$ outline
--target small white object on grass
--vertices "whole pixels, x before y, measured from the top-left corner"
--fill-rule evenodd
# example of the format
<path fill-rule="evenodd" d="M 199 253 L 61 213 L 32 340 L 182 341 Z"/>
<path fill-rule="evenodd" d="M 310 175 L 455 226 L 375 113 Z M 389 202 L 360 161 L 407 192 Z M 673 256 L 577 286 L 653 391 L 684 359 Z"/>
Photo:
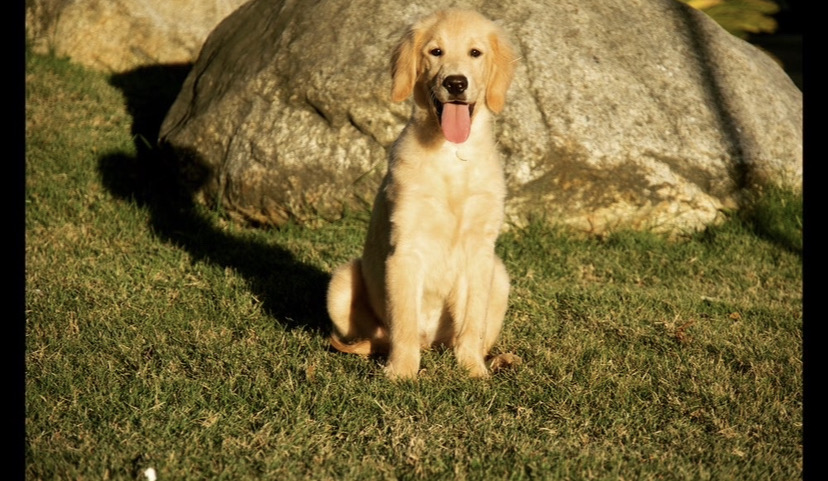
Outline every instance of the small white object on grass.
<path fill-rule="evenodd" d="M 149 467 L 143 471 L 144 477 L 145 477 L 147 481 L 156 481 L 157 477 L 155 469 L 151 467 Z"/>

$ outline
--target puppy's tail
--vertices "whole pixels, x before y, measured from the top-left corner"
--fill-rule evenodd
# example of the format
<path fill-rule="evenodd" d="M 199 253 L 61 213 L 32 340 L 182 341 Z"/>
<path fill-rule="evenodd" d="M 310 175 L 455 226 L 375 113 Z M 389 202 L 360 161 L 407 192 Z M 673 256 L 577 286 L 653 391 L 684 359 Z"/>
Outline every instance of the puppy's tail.
<path fill-rule="evenodd" d="M 369 339 L 362 339 L 349 343 L 345 342 L 335 333 L 330 335 L 330 343 L 331 347 L 341 352 L 366 356 L 387 354 L 389 350 L 389 343 L 387 338 L 384 334 L 384 331 L 380 331 L 380 336 Z"/>

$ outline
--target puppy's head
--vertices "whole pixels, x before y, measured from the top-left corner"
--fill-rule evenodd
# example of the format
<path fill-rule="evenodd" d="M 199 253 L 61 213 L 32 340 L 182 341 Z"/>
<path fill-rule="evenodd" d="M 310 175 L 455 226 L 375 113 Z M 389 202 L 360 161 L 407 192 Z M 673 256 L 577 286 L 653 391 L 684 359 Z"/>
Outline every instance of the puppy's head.
<path fill-rule="evenodd" d="M 465 10 L 451 9 L 438 12 L 417 22 L 409 28 L 394 51 L 392 59 L 392 100 L 401 102 L 413 94 L 417 106 L 430 112 L 448 140 L 455 143 L 465 142 L 476 110 L 483 107 L 495 113 L 502 111 L 505 103 L 505 96 L 514 74 L 515 55 L 514 50 L 500 27 L 476 12 Z"/>

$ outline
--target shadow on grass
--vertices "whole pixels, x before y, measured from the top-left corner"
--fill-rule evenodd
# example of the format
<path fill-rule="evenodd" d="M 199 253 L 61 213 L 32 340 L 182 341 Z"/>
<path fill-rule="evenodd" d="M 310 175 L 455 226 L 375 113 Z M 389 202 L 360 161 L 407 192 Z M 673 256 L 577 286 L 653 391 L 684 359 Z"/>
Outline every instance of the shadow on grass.
<path fill-rule="evenodd" d="M 234 269 L 247 279 L 256 298 L 262 302 L 266 313 L 277 319 L 286 327 L 308 329 L 322 333 L 327 330 L 327 316 L 325 308 L 325 295 L 329 274 L 296 260 L 292 253 L 278 246 L 232 236 L 220 230 L 193 202 L 194 186 L 182 181 L 177 159 L 156 147 L 159 128 L 190 69 L 190 64 L 146 67 L 113 76 L 110 82 L 124 93 L 128 110 L 133 119 L 132 131 L 137 154 L 115 153 L 100 157 L 98 167 L 103 185 L 117 197 L 130 200 L 151 212 L 151 229 L 161 239 L 188 251 L 195 259 Z"/>
<path fill-rule="evenodd" d="M 803 255 L 803 236 L 804 200 L 802 195 L 779 187 L 770 186 L 756 191 L 749 198 L 740 212 L 740 217 L 755 235 L 774 243 L 796 254 Z"/>

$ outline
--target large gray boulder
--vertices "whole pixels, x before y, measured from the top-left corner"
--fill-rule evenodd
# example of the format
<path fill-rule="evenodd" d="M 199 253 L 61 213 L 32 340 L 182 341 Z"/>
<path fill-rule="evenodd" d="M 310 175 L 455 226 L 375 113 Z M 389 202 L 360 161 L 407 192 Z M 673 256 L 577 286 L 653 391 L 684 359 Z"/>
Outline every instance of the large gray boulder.
<path fill-rule="evenodd" d="M 507 213 L 510 223 L 522 224 L 533 215 L 593 233 L 624 227 L 676 232 L 696 230 L 716 221 L 724 208 L 736 208 L 744 194 L 768 183 L 800 190 L 802 178 L 802 94 L 774 60 L 755 47 L 727 33 L 705 15 L 675 0 L 635 0 L 618 3 L 601 0 L 516 0 L 499 7 L 496 2 L 466 2 L 510 31 L 521 57 L 505 110 L 498 118 L 497 133 L 504 156 L 508 188 Z M 160 142 L 173 150 L 198 177 L 198 198 L 243 219 L 278 225 L 292 218 L 301 222 L 338 217 L 348 207 L 369 205 L 386 166 L 386 152 L 406 122 L 412 102 L 391 103 L 389 57 L 404 28 L 415 19 L 443 6 L 445 2 L 331 0 L 324 2 L 252 0 L 224 20 L 210 36 L 161 128 Z"/>
<path fill-rule="evenodd" d="M 91 68 L 114 72 L 122 72 L 143 66 L 165 63 L 191 63 L 195 60 L 205 39 L 217 24 L 247 0 L 26 0 L 26 24 L 27 36 L 35 52 L 44 53 L 51 51 Z"/>

